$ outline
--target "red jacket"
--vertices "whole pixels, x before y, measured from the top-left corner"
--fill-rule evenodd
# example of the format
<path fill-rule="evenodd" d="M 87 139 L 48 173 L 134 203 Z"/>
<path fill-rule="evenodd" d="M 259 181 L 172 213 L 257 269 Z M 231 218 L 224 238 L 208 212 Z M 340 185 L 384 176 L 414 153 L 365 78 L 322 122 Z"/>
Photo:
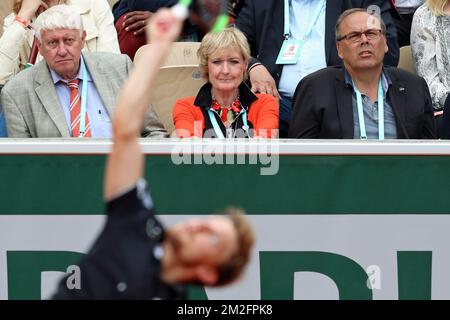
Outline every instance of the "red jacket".
<path fill-rule="evenodd" d="M 211 84 L 207 83 L 201 88 L 197 97 L 188 97 L 176 101 L 173 111 L 173 119 L 176 132 L 178 137 L 203 137 L 206 129 L 213 129 L 208 113 L 210 107 L 212 102 L 211 93 Z M 260 137 L 274 138 L 278 135 L 279 115 L 279 108 L 278 101 L 272 95 L 262 94 L 253 94 L 244 83 L 239 87 L 240 93 L 240 101 L 243 107 L 247 110 L 248 116 L 248 125 L 253 131 L 253 136 Z M 242 120 L 237 117 L 231 126 L 235 129 L 243 126 Z M 225 127 L 217 114 L 216 119 L 225 136 Z M 195 121 L 198 124 L 194 125 Z"/>

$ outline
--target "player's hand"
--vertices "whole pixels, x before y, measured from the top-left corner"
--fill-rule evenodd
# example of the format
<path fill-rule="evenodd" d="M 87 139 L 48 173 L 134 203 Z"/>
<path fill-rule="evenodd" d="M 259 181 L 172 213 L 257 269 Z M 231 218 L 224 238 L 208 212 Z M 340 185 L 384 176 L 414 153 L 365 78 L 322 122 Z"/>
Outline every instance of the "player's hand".
<path fill-rule="evenodd" d="M 147 23 L 146 31 L 147 33 L 149 43 L 156 43 L 173 42 L 177 40 L 182 31 L 183 19 L 180 18 L 174 15 L 171 9 L 163 8 L 154 13 Z"/>

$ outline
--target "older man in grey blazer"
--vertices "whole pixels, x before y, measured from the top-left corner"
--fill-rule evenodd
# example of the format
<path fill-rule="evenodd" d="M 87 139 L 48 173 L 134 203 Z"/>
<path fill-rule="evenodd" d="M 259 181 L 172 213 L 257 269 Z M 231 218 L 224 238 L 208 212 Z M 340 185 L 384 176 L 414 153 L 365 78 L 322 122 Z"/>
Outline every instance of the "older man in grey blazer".
<path fill-rule="evenodd" d="M 44 59 L 33 67 L 23 71 L 8 82 L 2 91 L 1 98 L 6 118 L 7 128 L 9 137 L 79 137 L 108 138 L 112 136 L 111 119 L 116 103 L 117 94 L 133 65 L 127 56 L 108 53 L 81 53 L 85 43 L 86 37 L 80 17 L 70 6 L 60 5 L 48 9 L 39 16 L 35 23 L 36 36 L 39 50 Z M 167 132 L 150 105 L 141 134 L 146 137 L 157 138 L 167 137 Z"/>

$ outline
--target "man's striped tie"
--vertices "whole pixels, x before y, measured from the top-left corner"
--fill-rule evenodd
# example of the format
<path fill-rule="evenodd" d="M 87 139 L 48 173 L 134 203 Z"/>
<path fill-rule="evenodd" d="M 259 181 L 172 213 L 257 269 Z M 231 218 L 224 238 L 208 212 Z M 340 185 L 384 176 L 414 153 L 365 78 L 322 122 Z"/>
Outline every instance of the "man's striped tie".
<path fill-rule="evenodd" d="M 70 89 L 70 111 L 71 127 L 71 131 L 72 137 L 91 137 L 91 133 L 89 121 L 87 111 L 85 117 L 85 132 L 80 134 L 80 120 L 81 102 L 81 98 L 79 94 L 79 82 L 78 78 L 73 80 L 69 81 L 68 85 Z"/>

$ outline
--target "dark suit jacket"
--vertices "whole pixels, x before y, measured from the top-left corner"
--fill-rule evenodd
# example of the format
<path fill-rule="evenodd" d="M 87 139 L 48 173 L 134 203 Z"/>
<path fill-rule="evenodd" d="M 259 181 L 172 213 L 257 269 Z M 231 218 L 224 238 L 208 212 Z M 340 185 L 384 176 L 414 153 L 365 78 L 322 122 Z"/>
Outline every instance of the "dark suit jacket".
<path fill-rule="evenodd" d="M 66 282 L 67 277 L 61 281 L 53 298 L 57 300 L 65 299 L 125 299 L 186 299 L 186 289 L 183 285 L 171 286 L 162 282 L 160 276 L 160 258 L 157 247 L 161 245 L 164 237 L 164 228 L 156 218 L 151 198 L 147 192 L 145 182 L 141 179 L 135 188 L 107 203 L 107 209 L 108 219 L 101 233 L 89 251 L 77 265 L 80 269 L 81 279 L 81 289 L 68 289 Z"/>
<path fill-rule="evenodd" d="M 289 137 L 294 138 L 347 139 L 354 139 L 354 124 L 352 102 L 353 89 L 345 84 L 345 69 L 341 67 L 329 67 L 318 71 L 302 79 L 298 86 L 294 95 L 293 106 L 293 112 L 290 124 Z M 387 97 L 394 112 L 397 128 L 398 139 L 432 139 L 436 137 L 432 103 L 428 87 L 424 79 L 401 69 L 387 67 L 383 69 L 390 78 L 393 84 L 388 88 Z"/>
<path fill-rule="evenodd" d="M 252 57 L 257 58 L 269 71 L 278 84 L 282 69 L 282 65 L 276 65 L 275 63 L 283 42 L 284 14 L 284 0 L 246 0 L 243 7 L 236 20 L 236 25 L 246 36 L 250 44 Z M 335 25 L 340 14 L 348 9 L 357 7 L 364 8 L 374 4 L 380 6 L 382 18 L 386 25 L 387 29 L 387 36 L 389 51 L 386 56 L 384 61 L 385 65 L 398 66 L 399 52 L 397 38 L 397 34 L 393 20 L 390 13 L 390 6 L 388 1 L 384 0 L 329 0 L 326 6 L 326 25 L 325 40 L 326 60 L 328 66 L 342 65 L 342 62 L 337 53 L 335 41 Z M 252 58 L 251 65 L 255 62 Z"/>

